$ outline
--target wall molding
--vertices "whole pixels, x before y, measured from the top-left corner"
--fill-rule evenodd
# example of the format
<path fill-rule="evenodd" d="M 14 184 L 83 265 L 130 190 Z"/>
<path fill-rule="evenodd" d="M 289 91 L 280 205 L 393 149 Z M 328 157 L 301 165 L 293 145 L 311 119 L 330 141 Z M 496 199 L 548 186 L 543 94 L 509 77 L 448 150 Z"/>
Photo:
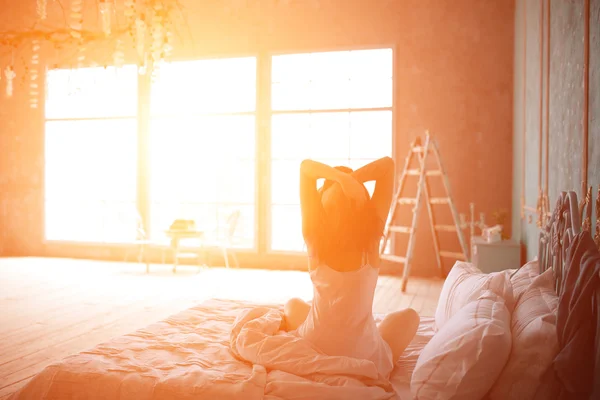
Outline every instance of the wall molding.
<path fill-rule="evenodd" d="M 590 0 L 585 0 L 584 5 L 584 48 L 583 85 L 584 99 L 582 139 L 583 146 L 582 169 L 582 195 L 584 194 L 588 184 L 588 160 L 589 122 L 589 84 L 590 68 L 589 69 L 590 56 Z"/>
<path fill-rule="evenodd" d="M 551 22 L 551 0 L 540 0 L 539 32 L 540 36 L 540 99 L 538 165 L 538 195 L 536 207 L 528 206 L 525 199 L 526 179 L 526 166 L 527 110 L 527 39 L 528 35 L 527 26 L 527 7 L 528 1 L 524 0 L 523 13 L 524 46 L 523 53 L 523 102 L 522 153 L 521 218 L 526 219 L 529 224 L 533 223 L 535 215 L 537 227 L 541 227 L 550 215 L 549 200 L 549 163 L 550 119 L 550 78 L 551 56 L 550 42 Z M 583 40 L 584 44 L 583 77 L 583 92 L 582 149 L 581 182 L 581 190 L 582 204 L 588 190 L 589 136 L 589 114 L 590 44 L 590 0 L 584 0 L 584 29 Z M 544 47 L 546 53 L 544 59 Z"/>
<path fill-rule="evenodd" d="M 525 199 L 526 177 L 526 148 L 527 126 L 527 71 L 527 7 L 528 1 L 524 0 L 524 49 L 523 74 L 524 78 L 523 89 L 523 114 L 522 161 L 521 218 L 526 220 L 529 224 L 533 223 L 535 214 L 536 220 L 536 225 L 540 228 L 545 225 L 545 221 L 551 214 L 549 205 L 548 190 L 549 175 L 548 171 L 549 149 L 549 131 L 550 53 L 550 0 L 540 0 L 539 31 L 540 38 L 539 49 L 540 53 L 539 96 L 538 167 L 538 196 L 535 207 L 528 206 Z M 544 109 L 546 110 L 545 119 L 546 124 L 544 130 Z M 544 98 L 544 82 L 546 86 L 546 95 Z M 546 49 L 546 58 L 544 58 L 544 44 Z"/>
<path fill-rule="evenodd" d="M 523 5 L 523 105 L 522 138 L 521 172 L 521 198 L 520 196 L 521 204 L 521 219 L 525 219 L 526 215 L 525 193 L 526 187 L 526 147 L 527 125 L 527 46 L 527 1 L 522 1 Z"/>

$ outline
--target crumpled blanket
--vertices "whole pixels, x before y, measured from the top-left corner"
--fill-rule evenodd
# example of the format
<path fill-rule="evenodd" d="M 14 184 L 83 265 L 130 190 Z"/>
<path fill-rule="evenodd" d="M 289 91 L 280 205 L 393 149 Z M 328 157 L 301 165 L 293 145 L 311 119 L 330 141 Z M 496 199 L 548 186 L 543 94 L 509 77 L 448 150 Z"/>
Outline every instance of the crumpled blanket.
<path fill-rule="evenodd" d="M 387 399 L 396 399 L 396 394 L 389 380 L 382 376 L 371 361 L 339 356 L 328 356 L 315 349 L 310 342 L 291 333 L 279 331 L 283 318 L 283 313 L 279 310 L 268 307 L 257 307 L 243 311 L 233 323 L 230 338 L 230 348 L 235 357 L 252 364 L 255 368 L 262 365 L 267 371 L 264 400 L 284 399 L 341 400 L 359 399 L 364 400 Z"/>

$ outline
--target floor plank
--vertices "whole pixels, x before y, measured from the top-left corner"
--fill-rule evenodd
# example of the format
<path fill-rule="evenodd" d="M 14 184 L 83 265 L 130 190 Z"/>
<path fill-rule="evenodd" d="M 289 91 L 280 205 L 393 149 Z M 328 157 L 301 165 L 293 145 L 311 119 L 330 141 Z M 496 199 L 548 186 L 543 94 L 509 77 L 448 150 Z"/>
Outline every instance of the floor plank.
<path fill-rule="evenodd" d="M 134 331 L 211 298 L 252 301 L 259 303 L 283 303 L 292 296 L 308 300 L 312 299 L 312 285 L 307 272 L 241 269 L 180 267 L 174 275 L 169 265 L 153 265 L 149 274 L 145 274 L 145 266 L 133 263 L 117 263 L 81 260 L 41 258 L 0 258 L 0 400 L 4 399 L 24 385 L 45 367 L 69 355 L 90 348 L 111 338 Z M 406 293 L 401 293 L 401 281 L 400 277 L 380 276 L 376 290 L 373 309 L 374 313 L 388 313 L 412 306 L 422 315 L 433 316 L 443 281 L 410 278 Z"/>

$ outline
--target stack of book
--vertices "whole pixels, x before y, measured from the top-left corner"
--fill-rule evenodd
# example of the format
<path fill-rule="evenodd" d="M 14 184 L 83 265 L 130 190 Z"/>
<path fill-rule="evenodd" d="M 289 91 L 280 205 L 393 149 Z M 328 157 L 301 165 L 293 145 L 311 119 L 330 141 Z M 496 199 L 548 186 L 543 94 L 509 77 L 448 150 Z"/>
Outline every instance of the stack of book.
<path fill-rule="evenodd" d="M 170 226 L 169 230 L 172 231 L 194 231 L 196 228 L 195 220 L 176 219 Z"/>

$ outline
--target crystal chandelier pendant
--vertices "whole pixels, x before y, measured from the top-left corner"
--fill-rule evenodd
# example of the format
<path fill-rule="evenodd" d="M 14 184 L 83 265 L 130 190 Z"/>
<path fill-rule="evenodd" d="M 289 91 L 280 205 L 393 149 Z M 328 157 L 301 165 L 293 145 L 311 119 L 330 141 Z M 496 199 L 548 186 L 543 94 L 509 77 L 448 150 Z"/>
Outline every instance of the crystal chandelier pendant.
<path fill-rule="evenodd" d="M 105 35 L 108 36 L 111 34 L 111 15 L 113 10 L 112 8 L 112 4 L 109 0 L 104 0 L 99 3 L 99 10 L 101 17 L 102 25 L 102 29 Z"/>
<path fill-rule="evenodd" d="M 4 72 L 6 80 L 6 96 L 8 97 L 12 97 L 13 95 L 13 88 L 14 90 L 13 82 L 16 76 L 16 74 L 13 69 L 12 65 L 10 65 L 5 68 Z"/>
<path fill-rule="evenodd" d="M 45 20 L 47 17 L 47 0 L 37 0 L 37 13 L 40 20 Z"/>

